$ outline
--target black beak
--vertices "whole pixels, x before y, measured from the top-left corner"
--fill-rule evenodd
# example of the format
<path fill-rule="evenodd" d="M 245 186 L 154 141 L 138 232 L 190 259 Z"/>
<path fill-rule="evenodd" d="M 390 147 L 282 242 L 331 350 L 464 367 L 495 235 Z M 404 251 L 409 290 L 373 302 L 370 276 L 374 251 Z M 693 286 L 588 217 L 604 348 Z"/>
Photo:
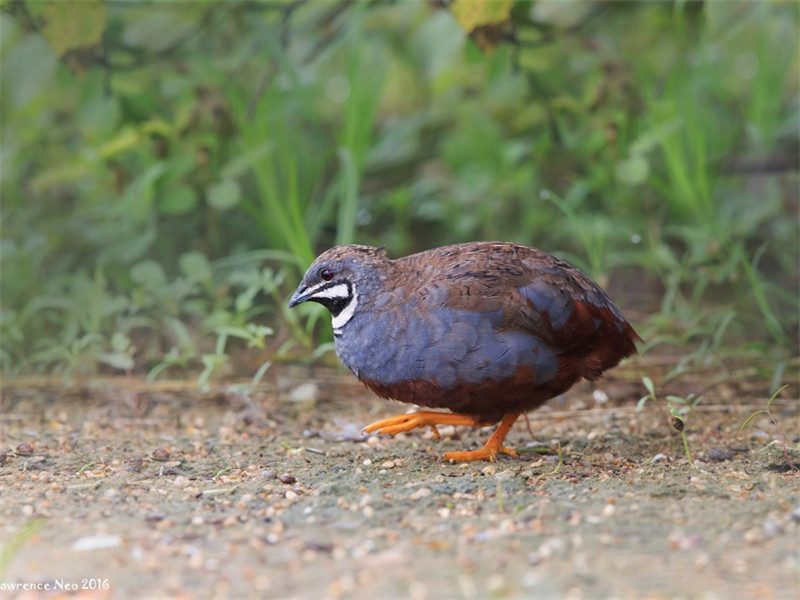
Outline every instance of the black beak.
<path fill-rule="evenodd" d="M 309 287 L 302 283 L 295 292 L 291 298 L 289 302 L 289 308 L 292 308 L 308 300 L 307 291 Z"/>

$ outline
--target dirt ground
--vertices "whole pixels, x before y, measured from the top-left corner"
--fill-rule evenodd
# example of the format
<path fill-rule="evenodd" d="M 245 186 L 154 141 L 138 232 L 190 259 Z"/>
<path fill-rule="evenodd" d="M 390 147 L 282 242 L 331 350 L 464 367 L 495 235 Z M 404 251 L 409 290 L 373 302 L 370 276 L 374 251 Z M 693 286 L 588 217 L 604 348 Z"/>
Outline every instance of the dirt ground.
<path fill-rule="evenodd" d="M 710 598 L 798 599 L 800 563 L 800 476 L 786 461 L 797 461 L 800 413 L 796 381 L 772 407 L 773 420 L 760 416 L 739 432 L 749 414 L 767 405 L 767 384 L 720 367 L 664 385 L 658 377 L 667 367 L 642 358 L 617 369 L 593 386 L 581 385 L 515 425 L 508 442 L 522 453 L 519 458 L 503 456 L 494 463 L 449 464 L 437 459 L 445 451 L 478 447 L 492 431 L 441 428 L 442 440 L 420 430 L 393 438 L 361 436 L 360 427 L 378 418 L 405 411 L 407 406 L 377 399 L 350 376 L 336 370 L 272 367 L 257 391 L 234 383 L 201 394 L 191 383 L 171 382 L 149 385 L 132 378 L 88 382 L 20 381 L 4 383 L 0 417 L 0 597 L 165 598 Z M 689 463 L 663 403 L 650 403 L 637 413 L 643 373 L 651 376 L 662 393 L 703 392 L 703 401 L 687 418 L 688 443 L 695 459 Z"/>

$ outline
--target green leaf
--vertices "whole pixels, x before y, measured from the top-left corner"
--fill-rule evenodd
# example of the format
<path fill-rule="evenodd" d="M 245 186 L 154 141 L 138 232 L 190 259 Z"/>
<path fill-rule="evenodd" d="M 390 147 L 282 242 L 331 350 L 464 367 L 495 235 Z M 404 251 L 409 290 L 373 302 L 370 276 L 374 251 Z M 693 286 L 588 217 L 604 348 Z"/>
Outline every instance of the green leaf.
<path fill-rule="evenodd" d="M 121 115 L 119 99 L 116 95 L 108 93 L 106 80 L 107 75 L 99 69 L 89 70 L 83 79 L 81 93 L 81 100 L 76 113 L 77 125 L 87 140 L 103 142 L 116 133 L 116 126 Z"/>
<path fill-rule="evenodd" d="M 122 352 L 113 352 L 109 353 L 102 353 L 97 356 L 98 361 L 119 370 L 131 370 L 134 366 L 134 360 L 128 353 Z"/>
<path fill-rule="evenodd" d="M 168 187 L 160 197 L 158 201 L 158 207 L 161 212 L 168 215 L 178 216 L 187 214 L 194 210 L 197 205 L 197 198 L 195 192 L 189 187 L 185 185 L 176 185 Z"/>
<path fill-rule="evenodd" d="M 179 260 L 179 266 L 182 273 L 187 277 L 195 281 L 207 281 L 211 279 L 213 274 L 211 265 L 206 256 L 199 252 L 193 251 L 182 254 Z"/>
<path fill-rule="evenodd" d="M 650 172 L 648 160 L 642 154 L 634 154 L 619 162 L 616 167 L 616 175 L 619 181 L 624 184 L 630 186 L 634 186 L 639 185 L 645 182 Z"/>
<path fill-rule="evenodd" d="M 116 331 L 112 336 L 111 341 L 111 345 L 112 349 L 116 352 L 127 352 L 131 348 L 131 344 L 130 340 L 126 334 L 120 331 Z"/>
<path fill-rule="evenodd" d="M 107 11 L 106 3 L 101 0 L 82 0 L 78 2 L 58 1 L 50 2 L 42 12 L 45 22 L 42 33 L 57 55 L 61 56 L 74 49 L 90 47 L 98 44 L 101 40 L 105 28 Z"/>
<path fill-rule="evenodd" d="M 770 398 L 767 404 L 767 406 L 766 410 L 770 410 L 769 409 L 774 400 L 779 396 L 782 391 L 788 387 L 789 387 L 789 384 L 784 384 L 784 385 L 777 389 Z"/>
<path fill-rule="evenodd" d="M 450 7 L 456 20 L 463 29 L 468 33 L 483 25 L 498 24 L 508 21 L 514 3 L 513 0 L 454 0 Z"/>
<path fill-rule="evenodd" d="M 241 190 L 239 185 L 234 179 L 226 179 L 214 185 L 208 191 L 207 198 L 208 204 L 219 210 L 227 210 L 233 208 L 240 202 L 241 196 Z"/>
<path fill-rule="evenodd" d="M 44 111 L 44 106 L 52 102 L 53 97 L 52 88 L 58 61 L 47 42 L 39 36 L 27 35 L 14 44 L 9 43 L 12 34 L 3 29 L 3 35 L 6 39 L 2 49 L 2 80 L 4 107 L 4 127 L 9 133 L 13 131 L 10 114 L 5 112 L 11 107 L 31 107 L 37 98 L 42 97 L 42 104 L 38 104 L 40 113 Z M 14 18 L 5 18 L 4 26 Z"/>
<path fill-rule="evenodd" d="M 216 354 L 203 354 L 201 357 L 201 361 L 204 367 L 197 380 L 198 387 L 202 389 L 206 389 L 208 385 L 208 381 L 213 372 L 217 369 L 225 365 L 228 359 L 227 355 L 223 353 L 218 353 Z"/>
<path fill-rule="evenodd" d="M 631 155 L 643 154 L 647 153 L 656 148 L 658 144 L 678 130 L 683 122 L 678 118 L 673 118 L 655 126 L 653 126 L 642 134 L 635 140 L 631 143 L 628 149 Z"/>
<path fill-rule="evenodd" d="M 134 128 L 129 126 L 125 126 L 112 138 L 98 149 L 100 157 L 105 159 L 110 158 L 118 154 L 138 147 L 141 143 L 141 137 L 138 131 Z"/>
<path fill-rule="evenodd" d="M 683 397 L 675 395 L 667 395 L 666 400 L 670 402 L 674 402 L 680 404 L 688 405 L 689 403 L 687 399 Z"/>
<path fill-rule="evenodd" d="M 265 361 L 259 368 L 256 372 L 251 381 L 251 385 L 255 386 L 259 384 L 263 376 L 272 363 L 271 361 Z"/>
<path fill-rule="evenodd" d="M 765 409 L 761 409 L 751 414 L 740 427 L 738 431 L 741 431 L 755 418 L 760 415 L 769 415 L 769 411 Z"/>
<path fill-rule="evenodd" d="M 132 266 L 131 271 L 131 277 L 135 283 L 153 289 L 167 285 L 167 278 L 165 273 L 160 264 L 152 260 L 144 260 Z"/>

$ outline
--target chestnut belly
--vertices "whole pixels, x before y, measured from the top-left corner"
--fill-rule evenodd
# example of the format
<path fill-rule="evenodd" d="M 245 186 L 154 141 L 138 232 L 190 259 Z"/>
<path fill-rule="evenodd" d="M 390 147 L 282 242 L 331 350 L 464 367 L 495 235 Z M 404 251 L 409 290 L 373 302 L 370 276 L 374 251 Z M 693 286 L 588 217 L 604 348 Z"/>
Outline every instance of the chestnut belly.
<path fill-rule="evenodd" d="M 520 411 L 525 412 L 537 408 L 553 397 L 565 392 L 580 378 L 578 374 L 563 371 L 555 378 L 542 383 L 537 383 L 535 370 L 526 366 L 519 366 L 512 376 L 501 380 L 486 379 L 479 382 L 459 384 L 453 387 L 445 388 L 432 381 L 419 379 L 407 380 L 389 384 L 363 378 L 361 380 L 368 388 L 380 396 L 426 407 L 448 409 L 455 413 L 466 414 L 474 417 L 482 423 L 488 425 L 498 422 L 507 413 Z"/>

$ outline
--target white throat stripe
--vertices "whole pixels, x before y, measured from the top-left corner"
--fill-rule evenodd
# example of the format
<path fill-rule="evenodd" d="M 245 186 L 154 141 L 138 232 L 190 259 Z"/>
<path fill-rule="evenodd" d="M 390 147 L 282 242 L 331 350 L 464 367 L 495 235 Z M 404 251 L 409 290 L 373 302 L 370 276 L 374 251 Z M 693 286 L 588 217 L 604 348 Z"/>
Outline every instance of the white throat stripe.
<path fill-rule="evenodd" d="M 358 304 L 358 294 L 354 285 L 352 287 L 352 296 L 350 301 L 332 320 L 332 326 L 335 333 L 340 332 L 344 326 L 353 316 Z M 333 289 L 340 286 L 335 286 Z"/>

